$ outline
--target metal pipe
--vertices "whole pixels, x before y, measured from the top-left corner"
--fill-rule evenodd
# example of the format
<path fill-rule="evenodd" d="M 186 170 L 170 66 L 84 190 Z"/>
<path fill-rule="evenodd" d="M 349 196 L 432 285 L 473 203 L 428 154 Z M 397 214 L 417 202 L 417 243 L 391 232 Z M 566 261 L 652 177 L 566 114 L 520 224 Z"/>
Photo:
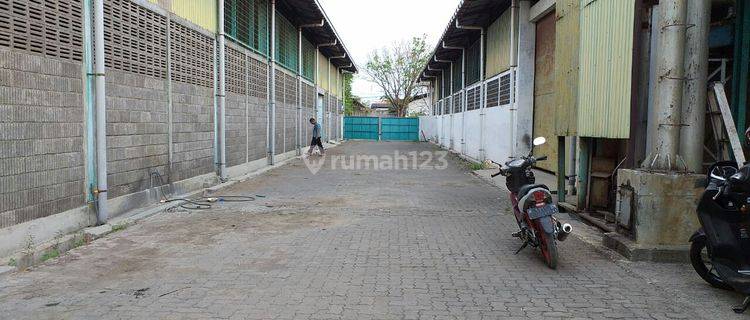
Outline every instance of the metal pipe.
<path fill-rule="evenodd" d="M 559 227 L 559 231 L 560 231 L 557 236 L 557 240 L 561 242 L 566 240 L 573 230 L 572 226 L 568 223 L 564 223 Z"/>
<path fill-rule="evenodd" d="M 296 156 L 301 156 L 301 132 L 302 122 L 301 118 L 302 102 L 302 78 L 303 68 L 302 33 L 302 25 L 298 29 L 298 59 L 297 82 L 297 110 L 296 115 L 297 119 L 295 127 Z"/>
<path fill-rule="evenodd" d="M 485 161 L 484 134 L 484 120 L 485 114 L 484 110 L 485 88 L 485 70 L 484 72 L 485 64 L 484 58 L 485 52 L 485 28 L 480 26 L 467 26 L 461 25 L 457 18 L 455 25 L 457 29 L 474 30 L 480 30 L 480 102 L 480 138 L 479 161 Z"/>
<path fill-rule="evenodd" d="M 683 157 L 689 171 L 695 173 L 701 173 L 703 169 L 703 154 L 705 123 L 705 118 L 707 99 L 708 59 L 709 52 L 708 45 L 708 37 L 710 29 L 711 9 L 711 0 L 692 0 L 687 2 L 687 25 L 692 27 L 687 29 L 685 55 L 685 76 L 687 80 L 684 87 L 683 96 L 682 125 L 680 135 L 680 153 Z"/>
<path fill-rule="evenodd" d="M 651 163 L 650 169 L 669 171 L 677 169 L 680 140 L 681 108 L 684 83 L 685 81 L 684 64 L 686 34 L 687 0 L 662 0 L 659 5 L 659 24 L 661 31 L 658 48 L 657 88 L 655 100 L 656 122 L 648 125 L 655 126 L 656 135 L 652 139 L 650 154 L 652 158 L 645 160 Z"/>
<path fill-rule="evenodd" d="M 517 87 L 516 82 L 516 70 L 518 66 L 518 38 L 517 34 L 519 29 L 519 5 L 518 0 L 513 0 L 511 3 L 510 44 L 510 48 L 509 52 L 510 56 L 509 62 L 510 66 L 510 101 L 511 105 L 510 110 L 512 114 L 511 143 L 511 148 L 512 156 L 525 156 L 525 154 L 519 154 L 518 145 L 518 115 L 516 97 L 516 91 Z"/>
<path fill-rule="evenodd" d="M 518 0 L 513 0 L 510 7 L 511 11 L 511 16 L 510 35 L 511 39 L 510 58 L 510 67 L 514 68 L 518 66 L 518 42 L 519 16 L 519 8 L 520 8 Z"/>
<path fill-rule="evenodd" d="M 87 183 L 86 194 L 87 203 L 95 201 L 95 196 L 94 191 L 97 187 L 96 156 L 96 132 L 94 92 L 94 71 L 93 52 L 94 54 L 93 22 L 91 1 L 83 1 L 83 9 L 84 21 L 83 25 L 84 33 L 84 47 L 83 64 L 85 80 L 84 93 L 83 97 L 84 99 L 86 138 L 86 164 L 85 162 Z"/>
<path fill-rule="evenodd" d="M 328 60 L 327 71 L 327 75 L 328 81 L 327 79 L 328 89 L 328 100 L 325 107 L 324 107 L 326 111 L 325 115 L 326 117 L 326 122 L 324 123 L 328 130 L 324 130 L 324 134 L 325 138 L 322 140 L 329 141 L 330 141 L 329 137 L 330 131 L 330 111 L 329 109 L 331 96 L 332 87 L 333 87 L 331 83 L 331 74 L 330 69 L 331 63 L 331 59 L 330 56 Z"/>
<path fill-rule="evenodd" d="M 269 98 L 268 119 L 270 119 L 270 132 L 268 141 L 269 147 L 267 156 L 269 165 L 275 165 L 275 157 L 276 149 L 275 151 L 276 119 L 276 91 L 276 85 L 275 81 L 276 75 L 276 59 L 275 55 L 276 51 L 275 47 L 276 43 L 275 35 L 276 37 L 276 0 L 270 0 L 271 5 L 270 40 L 270 61 L 269 68 L 270 66 L 269 79 Z"/>
<path fill-rule="evenodd" d="M 226 87 L 225 83 L 226 79 L 225 69 L 226 61 L 225 51 L 226 39 L 224 27 L 224 18 L 225 0 L 219 1 L 218 16 L 218 61 L 219 65 L 218 72 L 218 107 L 219 115 L 218 119 L 219 165 L 219 177 L 222 182 L 227 180 L 226 167 Z"/>
<path fill-rule="evenodd" d="M 107 173 L 106 114 L 106 89 L 105 66 L 104 23 L 104 0 L 94 0 L 94 33 L 95 41 L 94 60 L 96 125 L 96 143 L 97 165 L 97 223 L 102 224 L 106 223 L 108 219 L 108 196 Z"/>
<path fill-rule="evenodd" d="M 167 176 L 168 182 L 171 182 L 173 176 L 172 174 L 174 158 L 174 142 L 173 138 L 174 132 L 173 109 L 173 100 L 172 93 L 173 89 L 172 84 L 172 64 L 171 53 L 172 55 L 171 45 L 172 41 L 171 36 L 171 15 L 167 13 L 166 18 L 166 66 L 167 100 L 168 122 L 168 132 L 167 136 L 168 150 L 168 159 Z M 212 88 L 215 96 L 215 88 Z"/>
<path fill-rule="evenodd" d="M 486 86 L 485 81 L 486 76 L 485 72 L 486 64 L 485 57 L 486 35 L 486 29 L 482 27 L 480 34 L 480 103 L 480 148 L 479 153 L 480 161 L 484 161 L 486 158 L 484 143 L 485 109 L 486 93 Z"/>

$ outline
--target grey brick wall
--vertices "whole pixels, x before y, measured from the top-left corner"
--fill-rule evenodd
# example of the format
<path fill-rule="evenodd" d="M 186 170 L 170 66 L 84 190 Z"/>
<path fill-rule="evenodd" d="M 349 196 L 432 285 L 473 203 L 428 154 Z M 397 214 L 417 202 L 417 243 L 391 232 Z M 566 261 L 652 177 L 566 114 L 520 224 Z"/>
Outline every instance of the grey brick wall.
<path fill-rule="evenodd" d="M 246 162 L 246 156 L 248 151 L 247 144 L 247 121 L 246 108 L 248 105 L 248 96 L 234 93 L 228 93 L 226 99 L 227 108 L 226 111 L 226 137 L 227 141 L 226 145 L 227 161 L 227 166 L 235 166 Z"/>
<path fill-rule="evenodd" d="M 266 154 L 267 102 L 268 101 L 264 98 L 249 97 L 249 117 L 248 121 L 249 127 L 249 138 L 248 155 L 249 161 L 252 161 L 265 158 Z"/>
<path fill-rule="evenodd" d="M 176 82 L 172 84 L 173 116 L 173 164 L 172 173 L 175 181 L 182 180 L 204 174 L 214 172 L 213 155 L 214 131 L 213 116 L 213 88 L 202 87 L 197 85 Z"/>
<path fill-rule="evenodd" d="M 84 132 L 81 69 L 80 63 L 46 57 L 26 52 L 0 48 L 0 228 L 47 216 L 81 206 L 85 204 L 83 137 Z"/>
<path fill-rule="evenodd" d="M 112 198 L 145 190 L 152 186 L 151 173 L 156 172 L 162 175 L 165 182 L 169 180 L 168 108 L 166 81 L 157 78 L 109 69 L 107 73 L 106 95 L 107 115 L 108 185 L 110 197 Z M 158 185 L 157 179 L 153 182 Z"/>
<path fill-rule="evenodd" d="M 181 20 L 172 20 L 128 0 L 114 0 L 105 4 L 106 83 L 108 180 L 110 199 L 146 190 L 159 184 L 153 173 L 158 172 L 165 182 L 174 182 L 214 172 L 214 143 L 213 38 Z M 3 43 L 0 29 L 0 228 L 65 211 L 85 205 L 84 114 L 82 87 L 80 1 L 76 1 L 59 15 L 58 38 L 19 33 Z M 234 166 L 266 157 L 267 122 L 267 64 L 264 59 L 239 46 L 229 43 L 227 53 L 227 166 Z M 278 70 L 276 82 L 277 107 L 275 136 L 277 154 L 292 151 L 296 148 L 297 104 L 297 77 Z M 309 145 L 311 131 L 307 119 L 315 116 L 316 90 L 305 84 L 302 115 L 303 146 Z M 12 21 L 26 21 L 40 10 L 12 12 Z M 167 52 L 171 52 L 172 83 L 167 80 Z M 172 143 L 170 147 L 169 98 L 171 94 Z M 167 30 L 171 30 L 171 47 L 167 48 Z M 35 39 L 31 46 L 26 46 L 28 39 Z M 74 32 L 72 42 L 66 35 Z"/>

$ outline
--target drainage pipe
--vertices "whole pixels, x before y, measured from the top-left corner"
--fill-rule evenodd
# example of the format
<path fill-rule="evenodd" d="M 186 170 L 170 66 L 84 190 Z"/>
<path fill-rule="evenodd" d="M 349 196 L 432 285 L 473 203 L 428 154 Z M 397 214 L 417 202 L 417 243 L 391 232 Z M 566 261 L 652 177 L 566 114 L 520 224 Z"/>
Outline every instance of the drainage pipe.
<path fill-rule="evenodd" d="M 276 150 L 275 146 L 276 124 L 276 72 L 276 47 L 275 49 L 276 41 L 275 37 L 276 35 L 276 0 L 270 0 L 271 5 L 270 38 L 270 47 L 269 80 L 269 88 L 267 118 L 270 122 L 268 127 L 270 133 L 268 136 L 268 150 L 267 160 L 269 165 L 275 165 L 275 156 Z"/>
<path fill-rule="evenodd" d="M 296 122 L 295 129 L 296 155 L 299 156 L 301 155 L 301 131 L 302 121 L 301 117 L 302 103 L 302 78 L 303 68 L 302 33 L 302 25 L 298 29 L 298 59 L 297 82 L 297 105 L 296 116 L 297 120 Z"/>
<path fill-rule="evenodd" d="M 83 22 L 84 36 L 84 50 L 83 63 L 85 79 L 84 103 L 86 136 L 86 161 L 85 165 L 86 169 L 87 186 L 86 191 L 87 203 L 93 202 L 95 198 L 94 190 L 97 190 L 96 153 L 96 132 L 94 92 L 94 68 L 93 55 L 94 51 L 93 46 L 94 42 L 93 33 L 93 20 L 92 5 L 91 1 L 84 1 L 83 5 L 84 24 Z"/>
<path fill-rule="evenodd" d="M 95 40 L 94 61 L 96 125 L 96 143 L 97 165 L 97 223 L 102 224 L 106 223 L 108 219 L 108 196 L 107 173 L 106 116 L 106 107 L 105 103 L 106 91 L 105 67 L 104 24 L 104 0 L 94 0 L 94 30 Z"/>
<path fill-rule="evenodd" d="M 302 38 L 303 40 L 302 28 L 323 27 L 325 24 L 325 20 L 321 20 L 321 22 L 317 24 L 310 24 L 300 25 L 298 28 L 298 59 L 297 82 L 297 113 L 296 136 L 296 154 L 297 156 L 301 155 L 302 143 L 302 128 L 304 121 L 302 118 L 302 114 L 303 96 L 302 91 L 303 85 L 302 81 L 303 67 L 303 59 Z M 313 78 L 315 78 L 316 74 Z"/>
<path fill-rule="evenodd" d="M 476 26 L 464 26 L 460 25 L 458 20 L 456 20 L 456 28 L 470 30 L 479 30 L 480 32 L 480 73 L 480 114 L 480 125 L 479 160 L 483 162 L 486 158 L 484 143 L 484 134 L 485 112 L 485 46 L 486 30 L 484 27 Z"/>
<path fill-rule="evenodd" d="M 690 0 L 687 5 L 687 28 L 685 58 L 685 75 L 686 81 L 683 93 L 682 125 L 680 135 L 680 153 L 684 158 L 688 171 L 695 173 L 701 173 L 703 169 L 704 128 L 707 99 L 708 57 L 708 37 L 710 29 L 711 9 L 711 0 Z"/>
<path fill-rule="evenodd" d="M 328 76 L 329 98 L 328 105 L 325 107 L 328 108 L 327 117 L 327 121 L 326 126 L 328 129 L 325 133 L 326 137 L 326 141 L 330 142 L 333 128 L 332 125 L 332 111 L 330 108 L 331 103 L 330 100 L 333 95 L 332 94 L 334 86 L 331 82 L 331 73 L 332 59 L 344 59 L 348 56 L 345 54 L 341 56 L 329 57 L 328 62 L 329 63 L 328 70 Z M 338 74 L 337 74 L 335 79 L 338 79 Z"/>
<path fill-rule="evenodd" d="M 447 46 L 444 41 L 441 46 L 445 49 L 461 50 L 461 54 L 461 91 L 461 99 L 460 103 L 462 115 L 461 124 L 462 122 L 461 143 L 461 153 L 465 155 L 465 130 L 464 126 L 465 122 L 465 114 L 462 112 L 465 111 L 466 95 L 465 86 L 466 88 L 466 49 L 463 47 L 451 46 Z M 451 137 L 453 133 L 452 127 L 453 125 L 451 121 Z M 457 27 L 461 28 L 458 24 L 457 22 Z M 454 113 L 456 112 L 454 109 Z"/>
<path fill-rule="evenodd" d="M 687 0 L 662 0 L 659 5 L 659 25 L 661 32 L 658 48 L 658 62 L 655 104 L 656 118 L 656 123 L 650 124 L 656 126 L 655 130 L 656 134 L 652 139 L 650 154 L 645 163 L 647 168 L 664 171 L 672 171 L 685 165 L 678 155 L 680 142 L 681 108 L 685 75 L 684 71 L 686 34 Z"/>
<path fill-rule="evenodd" d="M 225 83 L 226 79 L 225 68 L 226 63 L 225 48 L 225 41 L 226 39 L 224 25 L 224 18 L 225 0 L 219 1 L 218 16 L 218 75 L 218 138 L 219 160 L 218 164 L 219 170 L 219 179 L 223 182 L 227 180 L 226 167 L 226 87 Z"/>
<path fill-rule="evenodd" d="M 516 98 L 516 87 L 517 89 L 516 71 L 518 67 L 518 37 L 517 35 L 519 31 L 519 4 L 518 0 L 513 0 L 511 4 L 510 43 L 509 59 L 510 69 L 510 99 L 512 116 L 511 141 L 511 155 L 515 157 L 526 155 L 519 154 L 518 147 L 518 109 Z"/>

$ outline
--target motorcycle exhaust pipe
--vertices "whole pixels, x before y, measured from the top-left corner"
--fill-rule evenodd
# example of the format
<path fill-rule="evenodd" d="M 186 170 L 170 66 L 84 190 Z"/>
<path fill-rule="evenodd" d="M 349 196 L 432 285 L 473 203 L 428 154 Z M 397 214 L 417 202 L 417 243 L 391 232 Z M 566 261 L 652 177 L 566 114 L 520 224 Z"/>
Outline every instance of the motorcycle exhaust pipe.
<path fill-rule="evenodd" d="M 571 225 L 567 223 L 565 223 L 560 226 L 559 232 L 557 236 L 557 240 L 562 242 L 566 240 L 569 235 L 571 234 L 573 229 Z"/>

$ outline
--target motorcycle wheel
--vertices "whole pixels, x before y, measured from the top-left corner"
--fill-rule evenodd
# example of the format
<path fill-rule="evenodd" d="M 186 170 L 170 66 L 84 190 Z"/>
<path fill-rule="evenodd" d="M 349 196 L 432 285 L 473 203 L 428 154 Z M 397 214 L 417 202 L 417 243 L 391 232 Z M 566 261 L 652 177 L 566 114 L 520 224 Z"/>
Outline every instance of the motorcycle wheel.
<path fill-rule="evenodd" d="M 558 252 L 555 238 L 553 234 L 549 234 L 541 230 L 541 232 L 538 232 L 540 248 L 543 257 L 547 265 L 551 269 L 556 269 L 558 262 Z"/>
<path fill-rule="evenodd" d="M 711 257 L 707 245 L 707 241 L 705 237 L 700 237 L 691 243 L 690 254 L 690 260 L 693 267 L 700 277 L 712 286 L 716 288 L 727 290 L 733 290 L 732 287 L 725 283 L 714 269 L 710 261 Z M 704 256 L 704 251 L 705 253 L 705 259 Z"/>

